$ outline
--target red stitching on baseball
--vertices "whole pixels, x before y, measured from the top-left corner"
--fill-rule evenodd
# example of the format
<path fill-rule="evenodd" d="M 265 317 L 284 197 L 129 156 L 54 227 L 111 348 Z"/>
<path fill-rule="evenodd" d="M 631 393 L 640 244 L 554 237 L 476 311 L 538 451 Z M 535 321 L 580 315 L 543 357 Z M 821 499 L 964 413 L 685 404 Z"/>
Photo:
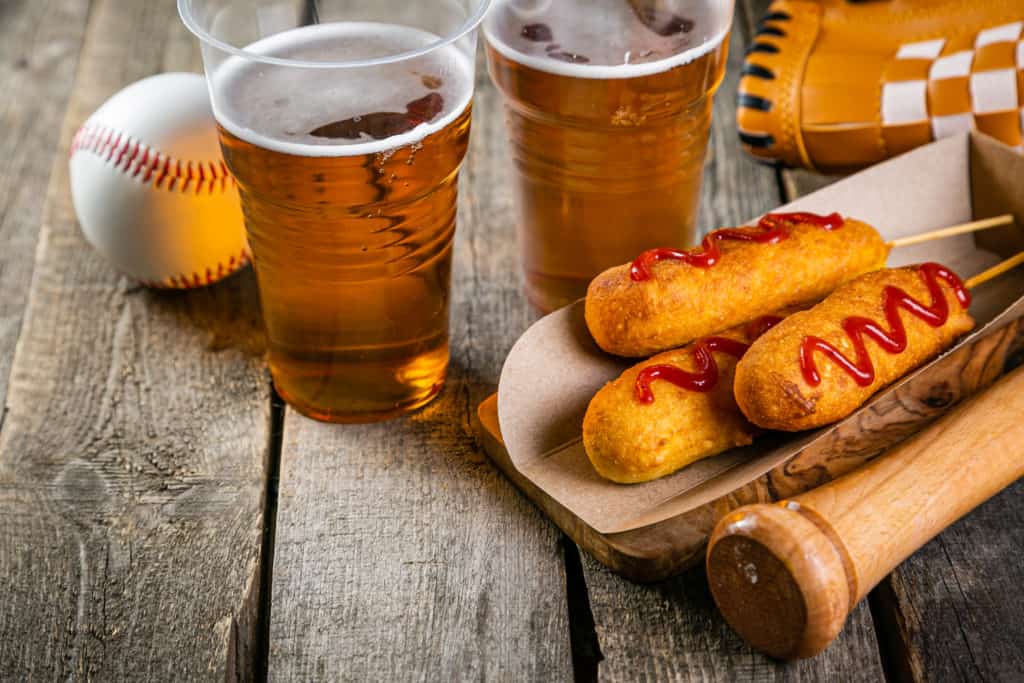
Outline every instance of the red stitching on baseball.
<path fill-rule="evenodd" d="M 187 192 L 191 181 L 195 181 L 195 194 L 200 194 L 205 186 L 211 195 L 218 190 L 224 192 L 237 184 L 223 160 L 188 162 L 168 156 L 127 135 L 102 125 L 86 123 L 76 134 L 72 140 L 69 157 L 80 151 L 92 153 L 114 165 L 115 169 L 135 179 L 142 175 L 141 182 L 162 189 L 166 179 L 168 191 L 174 191 L 181 180 L 180 192 Z M 243 249 L 238 257 L 231 255 L 226 266 L 222 261 L 216 264 L 216 278 L 211 267 L 207 267 L 203 275 L 195 272 L 171 276 L 161 281 L 139 280 L 145 287 L 160 288 L 192 289 L 207 285 L 234 273 L 248 264 L 251 258 L 248 250 Z M 203 168 L 209 165 L 209 175 Z"/>
<path fill-rule="evenodd" d="M 211 267 L 207 267 L 204 274 L 194 272 L 190 274 L 184 273 L 175 276 L 171 276 L 162 281 L 138 280 L 142 285 L 152 288 L 191 290 L 215 283 L 219 280 L 233 274 L 247 265 L 252 260 L 248 250 L 243 249 L 239 256 L 231 256 L 226 266 L 222 261 L 216 264 L 216 276 Z"/>
<path fill-rule="evenodd" d="M 133 178 L 141 178 L 142 183 L 151 184 L 158 189 L 164 189 L 165 178 L 167 191 L 189 192 L 190 180 L 195 180 L 194 194 L 199 195 L 206 187 L 209 194 L 226 191 L 237 184 L 222 160 L 203 161 L 187 161 L 171 157 L 146 145 L 141 141 L 106 126 L 87 122 L 75 135 L 71 144 L 70 157 L 80 151 L 92 153 L 111 164 L 118 170 Z"/>

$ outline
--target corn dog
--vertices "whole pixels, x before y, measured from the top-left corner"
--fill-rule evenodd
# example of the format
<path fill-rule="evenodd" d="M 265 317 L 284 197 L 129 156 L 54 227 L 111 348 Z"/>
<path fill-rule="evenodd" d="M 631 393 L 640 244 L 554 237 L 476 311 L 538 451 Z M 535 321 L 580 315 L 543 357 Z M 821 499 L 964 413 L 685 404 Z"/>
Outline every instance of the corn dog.
<path fill-rule="evenodd" d="M 875 229 L 865 223 L 833 214 L 826 216 L 804 213 L 766 215 L 755 228 L 729 228 L 708 234 L 699 249 L 684 251 L 658 249 L 643 253 L 635 262 L 610 269 L 596 277 L 589 287 L 585 307 L 586 323 L 596 342 L 605 352 L 628 357 L 642 357 L 686 344 L 698 338 L 745 323 L 767 313 L 820 300 L 837 287 L 861 274 L 883 267 L 890 248 Z"/>
<path fill-rule="evenodd" d="M 793 314 L 753 343 L 736 368 L 734 386 L 736 402 L 749 420 L 762 428 L 789 431 L 812 429 L 843 419 L 865 403 L 871 395 L 948 349 L 959 337 L 973 329 L 975 323 L 967 311 L 971 296 L 954 272 L 936 263 L 870 272 L 841 287 L 821 303 L 807 311 Z"/>
<path fill-rule="evenodd" d="M 601 476 L 619 483 L 637 483 L 662 477 L 703 458 L 718 454 L 730 448 L 749 444 L 759 429 L 746 420 L 735 404 L 732 385 L 736 362 L 752 341 L 783 318 L 775 316 L 766 316 L 751 323 L 696 342 L 686 347 L 657 355 L 625 371 L 620 377 L 604 386 L 590 402 L 583 422 L 583 444 L 592 464 Z"/>

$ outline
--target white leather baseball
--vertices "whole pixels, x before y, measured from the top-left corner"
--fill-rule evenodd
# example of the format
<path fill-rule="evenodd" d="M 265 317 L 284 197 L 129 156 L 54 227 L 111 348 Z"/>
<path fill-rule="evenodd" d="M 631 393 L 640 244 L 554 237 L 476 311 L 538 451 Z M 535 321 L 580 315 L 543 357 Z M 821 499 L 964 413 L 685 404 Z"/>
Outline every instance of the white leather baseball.
<path fill-rule="evenodd" d="M 238 270 L 249 261 L 238 190 L 223 161 L 205 80 L 196 74 L 170 73 L 144 79 L 116 93 L 87 120 L 76 136 L 71 149 L 70 173 L 73 201 L 85 238 L 120 270 L 152 287 L 189 288 L 210 284 Z"/>

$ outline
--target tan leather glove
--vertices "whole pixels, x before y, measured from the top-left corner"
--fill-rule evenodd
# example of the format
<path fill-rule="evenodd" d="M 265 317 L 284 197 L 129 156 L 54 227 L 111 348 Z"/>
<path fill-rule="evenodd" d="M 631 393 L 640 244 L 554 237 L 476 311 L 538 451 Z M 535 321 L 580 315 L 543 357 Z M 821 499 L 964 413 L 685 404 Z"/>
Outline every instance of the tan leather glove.
<path fill-rule="evenodd" d="M 864 167 L 942 137 L 976 129 L 1021 149 L 1024 119 L 1024 0 L 877 0 L 865 3 L 842 0 L 775 0 L 766 13 L 746 57 L 739 88 L 738 128 L 743 148 L 759 159 L 828 172 L 848 171 Z"/>

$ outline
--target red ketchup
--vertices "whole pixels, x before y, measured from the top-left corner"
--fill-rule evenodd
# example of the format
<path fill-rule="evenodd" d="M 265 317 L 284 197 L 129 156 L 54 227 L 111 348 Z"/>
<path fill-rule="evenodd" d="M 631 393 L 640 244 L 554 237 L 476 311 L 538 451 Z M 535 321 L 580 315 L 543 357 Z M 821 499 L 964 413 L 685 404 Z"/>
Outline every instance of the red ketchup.
<path fill-rule="evenodd" d="M 831 344 L 815 336 L 807 336 L 800 347 L 800 365 L 805 381 L 814 388 L 822 382 L 814 358 L 815 351 L 821 353 L 850 375 L 860 387 L 870 386 L 875 380 L 875 370 L 865 345 L 865 337 L 872 338 L 886 353 L 897 354 L 903 352 L 907 345 L 907 336 L 904 324 L 899 314 L 899 308 L 903 308 L 933 327 L 941 327 L 949 318 L 949 307 L 938 280 L 943 280 L 952 288 L 959 303 L 965 310 L 970 306 L 971 296 L 957 275 L 938 263 L 925 263 L 917 268 L 931 295 L 931 304 L 927 306 L 911 297 L 904 289 L 890 285 L 883 292 L 885 317 L 891 330 L 886 330 L 873 320 L 858 316 L 852 316 L 843 321 L 842 326 L 852 343 L 856 354 L 856 359 L 851 361 Z"/>
<path fill-rule="evenodd" d="M 634 386 L 634 392 L 637 400 L 644 404 L 651 404 L 655 399 L 650 385 L 657 380 L 667 381 L 683 389 L 698 392 L 709 392 L 718 384 L 719 368 L 712 354 L 716 352 L 726 353 L 740 359 L 749 348 L 750 344 L 724 337 L 708 337 L 697 341 L 693 346 L 691 351 L 697 370 L 691 373 L 673 364 L 659 364 L 646 367 L 639 373 Z M 751 343 L 780 321 L 782 317 L 772 316 L 763 316 L 750 323 L 744 331 L 748 339 Z"/>
<path fill-rule="evenodd" d="M 715 265 L 722 256 L 717 242 L 725 240 L 753 242 L 763 244 L 772 244 L 780 242 L 788 238 L 790 234 L 787 226 L 801 223 L 812 224 L 827 230 L 833 230 L 841 227 L 845 221 L 837 212 L 825 216 L 804 212 L 767 214 L 760 219 L 756 227 L 750 228 L 726 228 L 711 232 L 703 240 L 699 249 L 689 250 L 679 250 L 667 248 L 660 248 L 649 250 L 638 256 L 631 266 L 631 279 L 635 281 L 644 281 L 652 278 L 651 267 L 654 263 L 664 260 L 678 260 L 695 267 L 709 268 Z"/>

